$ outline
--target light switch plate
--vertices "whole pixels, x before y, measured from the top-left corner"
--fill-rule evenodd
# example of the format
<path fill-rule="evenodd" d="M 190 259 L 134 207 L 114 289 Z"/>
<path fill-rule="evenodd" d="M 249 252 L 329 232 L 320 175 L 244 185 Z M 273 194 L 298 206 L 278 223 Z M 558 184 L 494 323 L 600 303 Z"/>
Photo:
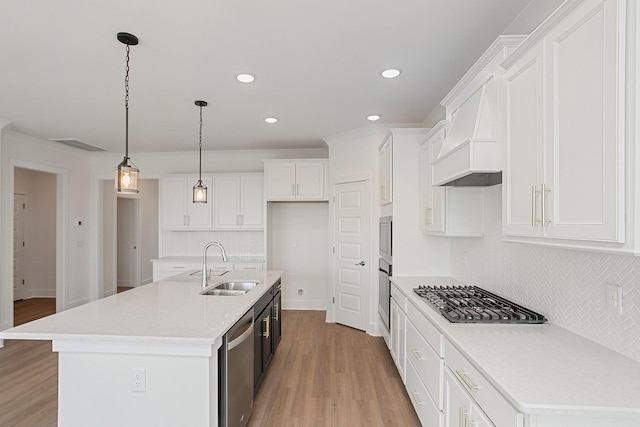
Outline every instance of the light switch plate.
<path fill-rule="evenodd" d="M 615 284 L 606 284 L 606 299 L 607 309 L 611 312 L 620 315 L 622 314 L 623 302 L 622 286 Z"/>

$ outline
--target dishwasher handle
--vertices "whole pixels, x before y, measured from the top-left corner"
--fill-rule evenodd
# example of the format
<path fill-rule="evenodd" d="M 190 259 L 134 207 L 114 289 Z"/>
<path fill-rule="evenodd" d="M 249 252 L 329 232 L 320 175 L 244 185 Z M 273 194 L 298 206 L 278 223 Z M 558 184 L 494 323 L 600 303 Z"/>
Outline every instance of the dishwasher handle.
<path fill-rule="evenodd" d="M 249 321 L 245 324 L 247 325 L 245 330 L 241 332 L 237 331 L 233 331 L 235 336 L 235 333 L 240 333 L 240 336 L 227 343 L 227 351 L 231 350 L 239 345 L 243 342 L 250 336 L 252 335 L 253 327 L 253 318 L 251 317 Z"/>

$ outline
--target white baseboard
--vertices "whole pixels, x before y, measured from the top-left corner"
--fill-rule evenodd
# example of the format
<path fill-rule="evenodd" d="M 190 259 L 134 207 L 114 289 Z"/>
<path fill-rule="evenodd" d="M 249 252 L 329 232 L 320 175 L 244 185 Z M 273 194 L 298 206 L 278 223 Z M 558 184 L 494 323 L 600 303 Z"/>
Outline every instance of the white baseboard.
<path fill-rule="evenodd" d="M 13 322 L 3 322 L 5 323 L 0 323 L 0 331 L 13 327 Z"/>
<path fill-rule="evenodd" d="M 153 282 L 153 278 L 147 278 L 149 279 L 144 279 L 141 281 L 141 285 L 145 285 Z"/>
<path fill-rule="evenodd" d="M 32 289 L 28 291 L 28 297 L 24 299 L 35 298 L 56 298 L 56 290 L 54 289 Z"/>
<path fill-rule="evenodd" d="M 68 309 L 83 305 L 91 301 L 90 300 L 89 298 L 84 298 L 79 300 L 74 301 L 70 301 L 64 309 Z"/>
<path fill-rule="evenodd" d="M 325 311 L 327 308 L 326 301 L 322 300 L 292 300 L 282 299 L 282 310 L 302 310 Z"/>
<path fill-rule="evenodd" d="M 117 292 L 117 290 L 111 290 L 109 291 L 105 291 L 104 293 L 104 297 L 109 297 L 107 296 L 115 295 Z"/>

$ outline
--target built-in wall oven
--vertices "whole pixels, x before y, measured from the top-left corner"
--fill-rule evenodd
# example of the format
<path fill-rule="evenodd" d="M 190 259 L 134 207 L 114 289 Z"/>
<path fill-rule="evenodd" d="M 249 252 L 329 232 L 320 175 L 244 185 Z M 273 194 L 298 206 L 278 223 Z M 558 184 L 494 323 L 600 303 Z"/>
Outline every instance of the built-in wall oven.
<path fill-rule="evenodd" d="M 392 273 L 392 217 L 388 216 L 380 218 L 379 227 L 379 297 L 378 312 L 383 324 L 387 331 L 389 331 L 390 325 L 390 277 Z"/>

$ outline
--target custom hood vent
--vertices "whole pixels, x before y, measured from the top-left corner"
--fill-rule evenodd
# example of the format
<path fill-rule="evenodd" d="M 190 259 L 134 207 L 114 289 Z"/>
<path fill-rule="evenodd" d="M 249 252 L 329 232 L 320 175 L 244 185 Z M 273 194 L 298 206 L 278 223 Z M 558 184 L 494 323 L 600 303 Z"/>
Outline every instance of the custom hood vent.
<path fill-rule="evenodd" d="M 496 103 L 490 96 L 487 84 L 483 84 L 460 105 L 450 116 L 445 139 L 439 154 L 433 162 L 433 185 L 440 186 L 490 186 L 502 183 L 500 155 L 494 132 L 494 123 L 495 111 L 490 107 Z"/>

